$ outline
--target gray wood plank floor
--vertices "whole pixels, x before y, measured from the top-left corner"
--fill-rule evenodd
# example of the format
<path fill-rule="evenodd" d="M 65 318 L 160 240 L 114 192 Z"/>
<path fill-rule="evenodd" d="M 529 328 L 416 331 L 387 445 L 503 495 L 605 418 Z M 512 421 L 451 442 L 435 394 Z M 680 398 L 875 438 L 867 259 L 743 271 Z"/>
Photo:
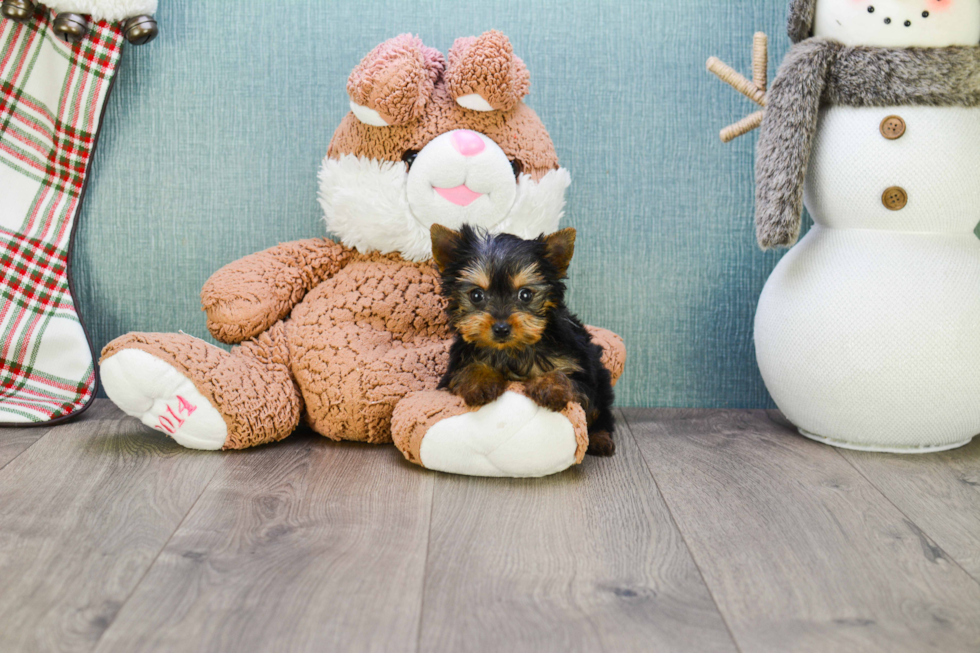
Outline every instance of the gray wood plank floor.
<path fill-rule="evenodd" d="M 507 651 L 518 641 L 523 651 L 604 651 L 682 650 L 695 641 L 699 651 L 736 651 L 725 625 L 628 431 L 619 440 L 619 454 L 609 459 L 588 461 L 587 466 L 551 478 L 535 480 L 477 479 L 440 475 L 436 480 L 428 558 L 421 649 L 425 651 Z"/>
<path fill-rule="evenodd" d="M 765 411 L 659 411 L 651 413 L 630 412 L 629 421 L 640 447 L 737 642 L 746 650 L 843 651 L 866 650 L 901 651 L 974 651 L 980 649 L 980 586 L 927 533 L 902 513 L 834 449 L 803 438 L 770 419 Z"/>
<path fill-rule="evenodd" d="M 0 439 L 0 470 L 4 467 L 12 460 L 18 456 L 40 439 L 50 429 L 43 427 L 37 427 L 33 428 L 2 428 L 0 431 L 3 435 Z"/>
<path fill-rule="evenodd" d="M 410 467 L 393 447 L 335 443 L 306 432 L 279 444 L 231 454 L 236 462 L 218 474 L 159 556 L 155 565 L 105 634 L 97 651 L 415 651 L 418 634 L 433 478 Z"/>
<path fill-rule="evenodd" d="M 959 451 L 913 458 L 839 451 L 801 438 L 776 414 L 752 411 L 628 410 L 621 415 L 618 454 L 540 481 L 475 479 L 433 473 L 408 465 L 393 448 L 333 443 L 303 430 L 279 444 L 235 453 L 188 452 L 101 400 L 77 422 L 49 429 L 0 429 L 0 651 L 807 651 L 980 651 L 980 441 Z"/>

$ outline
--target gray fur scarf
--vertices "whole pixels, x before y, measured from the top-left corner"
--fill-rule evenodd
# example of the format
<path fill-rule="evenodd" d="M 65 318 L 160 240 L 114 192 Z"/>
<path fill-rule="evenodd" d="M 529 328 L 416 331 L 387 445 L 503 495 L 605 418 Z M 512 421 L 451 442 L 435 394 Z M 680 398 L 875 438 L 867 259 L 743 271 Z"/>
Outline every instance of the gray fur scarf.
<path fill-rule="evenodd" d="M 792 246 L 799 237 L 803 204 L 803 188 L 821 106 L 825 104 L 862 107 L 908 106 L 909 105 L 980 107 L 980 47 L 886 49 L 863 47 L 846 47 L 835 41 L 812 38 L 793 46 L 782 64 L 768 94 L 767 106 L 757 150 L 756 171 L 756 224 L 759 243 L 764 249 Z"/>

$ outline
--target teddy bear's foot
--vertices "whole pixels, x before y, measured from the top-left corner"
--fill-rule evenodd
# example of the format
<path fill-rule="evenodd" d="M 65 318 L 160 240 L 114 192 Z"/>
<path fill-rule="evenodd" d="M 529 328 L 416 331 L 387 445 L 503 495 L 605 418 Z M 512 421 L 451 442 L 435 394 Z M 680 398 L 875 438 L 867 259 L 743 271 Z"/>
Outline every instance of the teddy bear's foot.
<path fill-rule="evenodd" d="M 287 436 L 298 426 L 303 401 L 290 373 L 284 325 L 280 322 L 261 335 L 228 352 L 196 338 L 182 334 L 131 333 L 108 344 L 102 352 L 101 375 L 107 394 L 123 411 L 151 427 L 169 435 L 185 447 L 200 449 L 240 449 L 278 440 Z"/>
<path fill-rule="evenodd" d="M 521 386 L 514 384 L 498 400 L 476 410 L 468 409 L 462 399 L 444 391 L 428 391 L 409 395 L 396 406 L 392 421 L 392 438 L 408 460 L 430 469 L 465 475 L 495 477 L 540 477 L 560 472 L 582 461 L 588 443 L 585 413 L 578 404 L 570 404 L 560 413 L 550 411 L 537 405 L 523 394 Z"/>
<path fill-rule="evenodd" d="M 223 448 L 227 437 L 227 426 L 219 411 L 200 393 L 191 381 L 172 366 L 140 349 L 124 349 L 103 362 L 100 369 L 102 382 L 108 396 L 123 412 L 140 420 L 143 424 L 168 434 L 179 444 L 190 449 L 215 450 Z"/>

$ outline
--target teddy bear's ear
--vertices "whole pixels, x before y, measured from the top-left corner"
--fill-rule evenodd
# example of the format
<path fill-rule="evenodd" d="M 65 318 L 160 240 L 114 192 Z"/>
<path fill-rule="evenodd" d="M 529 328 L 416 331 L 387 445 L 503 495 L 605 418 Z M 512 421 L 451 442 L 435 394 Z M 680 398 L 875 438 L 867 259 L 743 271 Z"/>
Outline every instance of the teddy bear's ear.
<path fill-rule="evenodd" d="M 449 53 L 449 65 L 446 76 L 448 88 L 454 100 L 464 108 L 479 111 L 508 110 L 516 106 L 529 91 L 530 83 L 529 73 L 522 60 L 514 56 L 512 46 L 507 37 L 498 31 L 491 30 L 478 37 L 457 38 Z"/>
<path fill-rule="evenodd" d="M 347 90 L 351 100 L 351 110 L 362 123 L 379 127 L 405 124 L 420 117 L 432 94 L 435 82 L 445 68 L 445 59 L 437 50 L 424 46 L 420 38 L 405 33 L 381 44 L 369 53 L 352 72 L 347 83 Z"/>

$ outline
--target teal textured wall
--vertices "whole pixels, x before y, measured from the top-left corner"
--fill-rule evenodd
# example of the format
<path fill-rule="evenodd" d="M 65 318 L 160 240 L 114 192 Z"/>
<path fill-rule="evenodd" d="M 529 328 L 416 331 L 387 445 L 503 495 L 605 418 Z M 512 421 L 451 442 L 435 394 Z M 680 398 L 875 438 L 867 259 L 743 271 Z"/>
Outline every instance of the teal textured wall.
<path fill-rule="evenodd" d="M 489 0 L 453 2 L 282 0 L 162 0 L 158 17 L 163 31 L 156 43 L 126 51 L 108 111 L 75 249 L 74 274 L 81 311 L 97 347 L 130 330 L 176 331 L 207 337 L 197 293 L 207 277 L 221 265 L 279 242 L 324 234 L 316 195 L 316 172 L 335 127 L 347 110 L 346 77 L 363 55 L 386 38 L 411 31 L 445 53 L 455 38 L 497 28 L 508 35 L 531 72 L 532 86 L 527 102 L 541 115 L 572 178 L 566 224 L 581 231 L 571 275 L 571 306 L 585 321 L 610 328 L 625 336 L 631 359 L 618 392 L 620 406 L 764 407 L 771 405 L 755 364 L 751 324 L 757 297 L 778 256 L 757 250 L 752 226 L 754 134 L 725 147 L 716 136 L 720 128 L 751 111 L 752 104 L 705 72 L 705 61 L 712 53 L 749 73 L 752 34 L 760 29 L 772 35 L 772 71 L 788 46 L 784 28 L 787 0 L 679 0 L 555 1 Z"/>

